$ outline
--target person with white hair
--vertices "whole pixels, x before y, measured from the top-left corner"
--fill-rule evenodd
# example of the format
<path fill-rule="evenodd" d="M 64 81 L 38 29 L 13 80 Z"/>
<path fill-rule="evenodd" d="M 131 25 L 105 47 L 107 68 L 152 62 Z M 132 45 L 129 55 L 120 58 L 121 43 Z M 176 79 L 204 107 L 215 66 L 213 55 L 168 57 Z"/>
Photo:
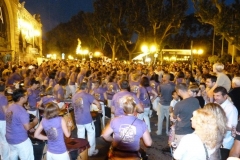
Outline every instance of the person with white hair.
<path fill-rule="evenodd" d="M 238 115 L 239 117 L 240 109 L 240 101 L 239 97 L 240 93 L 240 77 L 234 77 L 232 80 L 232 88 L 233 88 L 228 94 L 228 95 L 231 99 L 233 103 L 236 107 L 238 111 Z"/>
<path fill-rule="evenodd" d="M 228 76 L 224 73 L 223 74 L 224 66 L 222 63 L 215 63 L 213 66 L 213 72 L 216 73 L 217 79 L 216 83 L 215 84 L 207 93 L 208 97 L 212 97 L 213 95 L 213 90 L 219 86 L 223 86 L 225 89 L 226 87 L 226 89 L 228 93 L 231 87 L 231 82 Z M 212 98 L 211 103 L 213 100 Z"/>

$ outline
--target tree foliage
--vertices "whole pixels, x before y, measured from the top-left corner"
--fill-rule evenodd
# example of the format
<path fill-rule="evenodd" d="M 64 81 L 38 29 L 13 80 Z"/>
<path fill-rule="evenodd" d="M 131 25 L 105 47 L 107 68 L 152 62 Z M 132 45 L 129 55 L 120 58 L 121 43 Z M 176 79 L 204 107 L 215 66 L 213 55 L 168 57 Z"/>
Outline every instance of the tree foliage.
<path fill-rule="evenodd" d="M 236 48 L 240 50 L 240 25 L 239 27 L 240 21 L 240 4 L 239 0 L 234 0 L 233 4 L 229 4 L 225 3 L 228 1 L 224 0 L 192 0 L 194 4 L 196 11 L 195 15 L 196 14 L 201 22 L 209 24 L 213 26 L 215 30 L 216 33 L 222 35 L 227 41 L 236 46 Z"/>

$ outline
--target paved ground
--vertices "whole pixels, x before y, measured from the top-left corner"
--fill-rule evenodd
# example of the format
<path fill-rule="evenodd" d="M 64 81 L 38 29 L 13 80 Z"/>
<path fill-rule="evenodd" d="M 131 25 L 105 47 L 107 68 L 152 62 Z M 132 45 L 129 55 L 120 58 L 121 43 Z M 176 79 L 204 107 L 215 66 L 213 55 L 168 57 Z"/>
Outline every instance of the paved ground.
<path fill-rule="evenodd" d="M 155 125 L 157 122 L 157 115 L 154 114 L 152 118 L 150 119 L 151 123 L 151 130 L 152 128 L 151 136 L 153 140 L 153 144 L 151 148 L 145 148 L 143 147 L 146 151 L 150 160 L 171 160 L 171 157 L 169 153 L 165 153 L 161 151 L 161 149 L 167 146 L 167 142 L 168 138 L 165 133 L 165 125 L 163 127 L 163 135 L 159 136 L 157 136 L 155 132 L 156 132 L 157 128 Z M 99 137 L 95 139 L 97 144 L 96 148 L 99 149 L 99 154 L 95 156 L 91 157 L 89 157 L 89 160 L 104 160 L 106 159 L 108 150 L 110 143 L 105 142 L 102 138 Z M 36 160 L 41 160 L 42 149 L 44 144 L 43 143 L 39 143 L 39 145 L 34 145 L 35 159 Z M 72 137 L 76 137 L 76 128 L 72 133 Z M 76 157 L 76 153 L 72 153 L 72 157 Z M 165 124 L 165 120 L 164 123 Z"/>

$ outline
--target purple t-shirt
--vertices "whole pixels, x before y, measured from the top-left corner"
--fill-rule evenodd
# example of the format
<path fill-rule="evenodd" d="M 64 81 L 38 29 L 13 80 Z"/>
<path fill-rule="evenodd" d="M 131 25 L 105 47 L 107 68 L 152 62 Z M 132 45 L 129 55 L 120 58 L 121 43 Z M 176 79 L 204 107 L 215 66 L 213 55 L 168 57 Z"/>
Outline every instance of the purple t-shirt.
<path fill-rule="evenodd" d="M 0 94 L 0 120 L 3 121 L 5 120 L 5 114 L 3 110 L 3 106 L 7 106 L 8 102 L 7 98 L 5 98 L 7 97 L 2 94 Z"/>
<path fill-rule="evenodd" d="M 107 85 L 107 92 L 106 90 L 107 98 L 108 100 L 112 100 L 113 97 L 115 93 L 117 93 L 119 90 L 119 88 L 116 82 L 109 82 Z"/>
<path fill-rule="evenodd" d="M 51 96 L 50 95 L 42 97 L 42 104 L 45 105 L 48 103 L 49 103 L 56 100 L 54 97 L 55 96 Z"/>
<path fill-rule="evenodd" d="M 139 88 L 140 82 L 132 81 L 129 82 L 130 87 L 130 91 L 135 94 L 137 94 L 137 92 Z"/>
<path fill-rule="evenodd" d="M 17 104 L 13 103 L 7 108 L 6 117 L 6 139 L 9 144 L 18 144 L 24 142 L 28 137 L 27 131 L 24 127 L 24 124 L 28 124 L 29 122 L 29 115 L 25 109 L 21 106 Z"/>
<path fill-rule="evenodd" d="M 95 98 L 96 99 L 102 101 L 104 101 L 104 94 L 106 91 L 106 89 L 101 87 L 97 87 L 99 88 L 93 89 L 93 94 Z"/>
<path fill-rule="evenodd" d="M 114 134 L 113 147 L 114 147 L 121 150 L 132 151 L 138 151 L 140 147 L 140 140 L 144 133 L 145 132 L 147 131 L 147 126 L 145 122 L 141 120 L 134 116 L 119 116 L 121 117 L 117 117 L 111 120 L 110 125 L 110 126 L 112 129 Z"/>
<path fill-rule="evenodd" d="M 148 86 L 150 87 L 140 87 L 139 90 L 140 94 L 139 98 L 142 103 L 143 103 L 144 107 L 145 108 L 149 108 L 150 106 L 151 101 L 150 100 L 149 98 L 150 94 L 151 90 L 152 92 L 152 87 Z"/>
<path fill-rule="evenodd" d="M 72 98 L 72 105 L 74 108 L 74 112 L 75 116 L 76 124 L 82 125 L 87 124 L 92 122 L 92 118 L 90 112 L 90 106 L 93 102 L 94 101 L 94 97 L 90 94 L 89 94 L 84 91 L 83 91 L 76 93 Z"/>
<path fill-rule="evenodd" d="M 62 118 L 60 117 L 57 117 L 49 119 L 43 118 L 42 121 L 42 125 L 44 130 L 47 135 L 48 139 L 48 147 L 47 147 L 49 152 L 56 154 L 61 154 L 67 151 L 66 146 L 64 140 L 64 136 L 61 123 Z"/>
<path fill-rule="evenodd" d="M 84 74 L 80 73 L 79 73 L 77 77 L 77 84 L 80 84 L 83 80 L 85 76 Z"/>
<path fill-rule="evenodd" d="M 39 93 L 37 90 L 33 90 L 30 88 L 27 89 L 28 97 L 28 102 L 30 106 L 30 110 L 29 108 L 30 111 L 35 111 L 37 108 L 36 109 L 37 101 L 40 100 Z"/>
<path fill-rule="evenodd" d="M 13 85 L 14 82 L 19 81 L 24 79 L 20 76 L 21 75 L 17 73 L 13 73 L 12 76 L 11 74 L 8 80 L 8 85 Z"/>
<path fill-rule="evenodd" d="M 114 115 L 117 116 L 125 115 L 124 110 L 123 112 L 123 108 L 120 107 L 120 105 L 119 101 L 123 96 L 127 96 L 128 95 L 133 97 L 135 102 L 137 103 L 135 104 L 139 104 L 140 102 L 136 95 L 130 92 L 126 91 L 121 91 L 117 93 L 113 96 L 113 98 L 111 104 L 111 106 L 115 108 L 115 112 Z"/>
<path fill-rule="evenodd" d="M 58 100 L 62 100 L 58 98 L 58 96 L 59 94 L 61 98 L 62 97 L 63 100 L 64 98 L 64 96 L 65 92 L 63 88 L 61 87 L 63 86 L 57 85 L 53 88 L 53 96 Z"/>

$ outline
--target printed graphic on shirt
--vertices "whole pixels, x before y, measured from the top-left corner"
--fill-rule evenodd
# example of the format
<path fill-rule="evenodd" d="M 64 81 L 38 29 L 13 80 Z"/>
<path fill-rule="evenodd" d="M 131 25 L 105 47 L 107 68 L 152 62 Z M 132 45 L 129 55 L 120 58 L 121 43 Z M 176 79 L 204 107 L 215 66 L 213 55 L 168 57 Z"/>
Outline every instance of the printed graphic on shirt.
<path fill-rule="evenodd" d="M 6 114 L 6 123 L 11 124 L 12 123 L 12 119 L 13 113 L 12 111 L 8 112 Z"/>
<path fill-rule="evenodd" d="M 83 106 L 83 99 L 79 97 L 79 98 L 75 100 L 74 105 L 74 106 L 82 108 Z"/>
<path fill-rule="evenodd" d="M 136 93 L 137 93 L 137 92 L 139 88 L 139 86 L 135 85 L 134 85 L 130 88 L 131 92 Z"/>
<path fill-rule="evenodd" d="M 52 127 L 46 131 L 47 136 L 49 140 L 56 140 L 58 135 L 57 130 L 58 129 Z"/>
<path fill-rule="evenodd" d="M 121 138 L 123 143 L 130 143 L 134 142 L 134 138 L 136 134 L 136 127 L 132 125 L 126 124 L 122 124 L 119 129 L 120 137 Z"/>

